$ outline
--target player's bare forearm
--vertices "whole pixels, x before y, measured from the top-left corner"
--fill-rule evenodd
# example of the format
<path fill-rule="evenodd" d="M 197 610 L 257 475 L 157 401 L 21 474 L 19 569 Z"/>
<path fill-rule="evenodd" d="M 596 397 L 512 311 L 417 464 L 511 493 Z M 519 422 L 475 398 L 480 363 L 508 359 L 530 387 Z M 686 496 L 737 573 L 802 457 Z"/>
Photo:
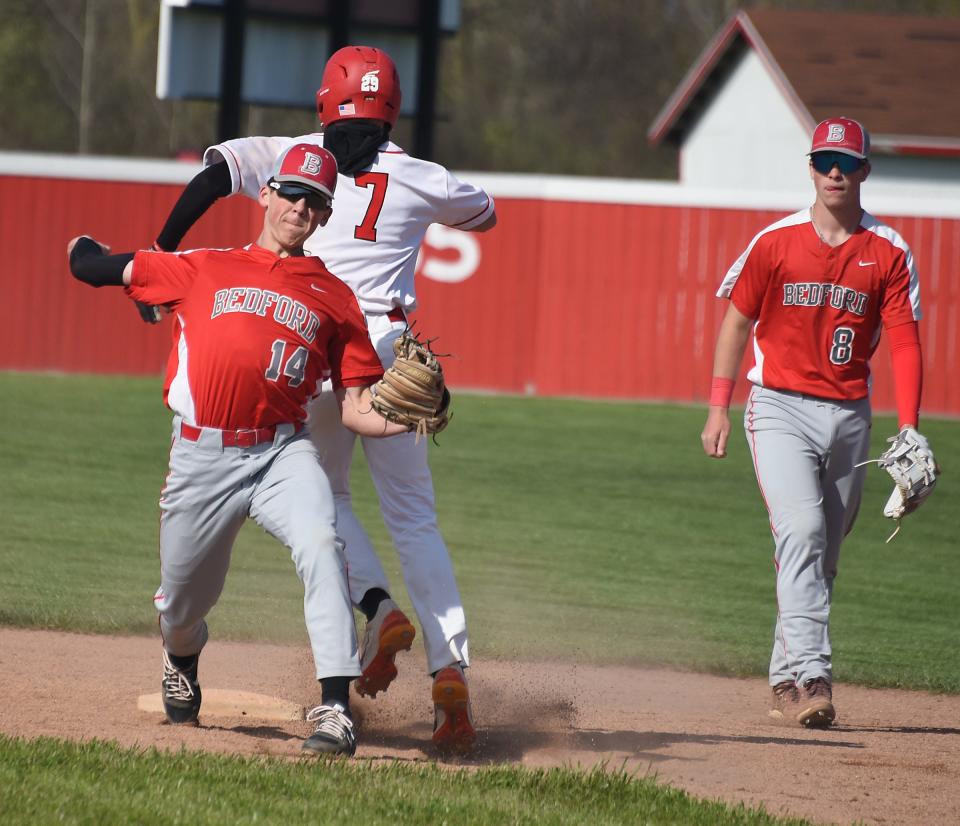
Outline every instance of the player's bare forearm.
<path fill-rule="evenodd" d="M 714 361 L 713 376 L 731 379 L 736 378 L 747 342 L 753 325 L 753 320 L 742 314 L 731 302 L 722 321 L 716 344 Z"/>
<path fill-rule="evenodd" d="M 735 381 L 754 320 L 742 315 L 731 302 L 722 322 L 716 345 L 713 372 L 714 381 L 719 380 L 729 383 L 728 397 L 732 390 L 732 382 Z M 701 435 L 701 442 L 706 455 L 715 458 L 725 458 L 727 451 L 727 444 L 731 428 L 728 410 L 729 402 L 728 398 L 719 403 L 715 398 L 711 398 L 707 419 Z"/>
<path fill-rule="evenodd" d="M 372 398 L 369 387 L 351 387 L 337 392 L 337 397 L 340 404 L 342 422 L 345 427 L 361 436 L 378 437 L 386 437 L 409 432 L 409 427 L 388 421 L 375 410 L 371 404 Z"/>

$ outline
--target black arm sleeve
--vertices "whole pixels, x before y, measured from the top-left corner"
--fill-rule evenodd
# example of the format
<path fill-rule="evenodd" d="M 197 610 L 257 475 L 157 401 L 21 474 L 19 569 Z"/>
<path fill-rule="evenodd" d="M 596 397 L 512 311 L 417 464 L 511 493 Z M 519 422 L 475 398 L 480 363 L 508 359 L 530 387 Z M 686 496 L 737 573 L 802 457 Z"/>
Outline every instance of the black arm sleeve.
<path fill-rule="evenodd" d="M 104 255 L 99 245 L 88 237 L 82 237 L 77 242 L 71 252 L 69 261 L 71 272 L 75 278 L 95 287 L 110 286 L 123 286 L 123 273 L 126 266 L 134 257 L 134 253 L 128 253 L 112 255 Z"/>
<path fill-rule="evenodd" d="M 230 172 L 226 162 L 221 161 L 205 168 L 189 182 L 171 211 L 163 228 L 157 238 L 156 244 L 161 250 L 172 251 L 176 249 L 187 232 L 193 225 L 217 199 L 231 194 L 232 185 Z"/>

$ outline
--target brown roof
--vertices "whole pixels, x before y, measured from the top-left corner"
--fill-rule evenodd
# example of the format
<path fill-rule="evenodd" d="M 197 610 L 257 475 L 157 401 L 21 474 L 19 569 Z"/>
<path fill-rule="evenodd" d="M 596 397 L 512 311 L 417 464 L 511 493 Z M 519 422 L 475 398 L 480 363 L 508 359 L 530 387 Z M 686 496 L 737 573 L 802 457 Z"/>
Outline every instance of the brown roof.
<path fill-rule="evenodd" d="M 744 48 L 755 48 L 803 122 L 810 128 L 829 116 L 845 115 L 862 121 L 871 133 L 875 149 L 898 152 L 960 152 L 960 17 L 934 17 L 756 9 L 737 13 L 706 48 L 651 127 L 648 137 L 655 143 L 663 139 L 679 142 Z"/>

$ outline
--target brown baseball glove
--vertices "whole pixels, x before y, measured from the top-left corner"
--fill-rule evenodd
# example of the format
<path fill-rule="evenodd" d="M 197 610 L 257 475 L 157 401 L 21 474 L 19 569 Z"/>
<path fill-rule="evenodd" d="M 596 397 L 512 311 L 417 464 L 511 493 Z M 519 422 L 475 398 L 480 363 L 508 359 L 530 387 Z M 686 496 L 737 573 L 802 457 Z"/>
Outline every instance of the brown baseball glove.
<path fill-rule="evenodd" d="M 445 384 L 443 372 L 437 354 L 432 351 L 430 339 L 423 343 L 408 327 L 394 343 L 395 361 L 382 378 L 372 389 L 372 407 L 387 420 L 407 426 L 409 430 L 417 433 L 417 442 L 422 435 L 440 433 L 447 425 L 451 415 L 449 410 L 451 398 Z"/>

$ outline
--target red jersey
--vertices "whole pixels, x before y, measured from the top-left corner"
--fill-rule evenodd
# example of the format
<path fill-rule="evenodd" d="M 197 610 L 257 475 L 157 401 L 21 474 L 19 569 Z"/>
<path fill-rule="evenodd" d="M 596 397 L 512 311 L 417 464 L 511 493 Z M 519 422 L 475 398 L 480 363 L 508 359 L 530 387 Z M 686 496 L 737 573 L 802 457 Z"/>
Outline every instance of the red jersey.
<path fill-rule="evenodd" d="M 131 298 L 150 304 L 170 306 L 175 313 L 174 340 L 164 387 L 164 399 L 170 409 L 192 424 L 229 430 L 266 427 L 306 420 L 306 403 L 316 394 L 319 382 L 330 377 L 335 388 L 374 384 L 384 372 L 368 336 L 364 319 L 351 289 L 328 272 L 320 259 L 313 257 L 281 257 L 252 243 L 243 249 L 201 250 L 178 253 L 139 252 L 135 255 L 131 284 L 125 290 Z"/>
<path fill-rule="evenodd" d="M 869 361 L 879 341 L 881 329 L 921 319 L 918 276 L 910 249 L 895 231 L 864 211 L 858 230 L 840 246 L 832 247 L 822 241 L 806 209 L 761 230 L 727 273 L 716 295 L 729 298 L 742 314 L 756 321 L 754 335 L 755 364 L 747 374 L 753 384 L 832 399 L 855 400 L 869 395 Z"/>

